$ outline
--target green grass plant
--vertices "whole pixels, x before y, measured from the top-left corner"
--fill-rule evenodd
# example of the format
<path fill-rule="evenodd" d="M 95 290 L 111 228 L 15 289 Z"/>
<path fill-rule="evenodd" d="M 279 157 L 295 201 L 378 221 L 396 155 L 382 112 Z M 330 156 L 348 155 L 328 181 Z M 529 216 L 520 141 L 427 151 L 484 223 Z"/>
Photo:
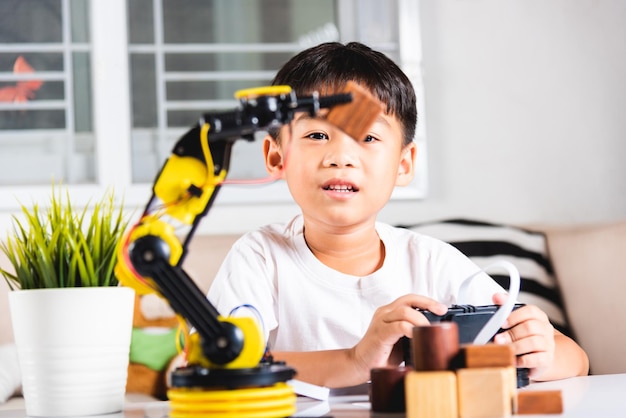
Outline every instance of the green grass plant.
<path fill-rule="evenodd" d="M 113 191 L 109 190 L 102 199 L 77 211 L 71 204 L 69 192 L 53 187 L 49 205 L 43 207 L 35 203 L 31 209 L 21 204 L 22 220 L 17 216 L 13 215 L 13 229 L 0 245 L 0 249 L 7 257 L 15 271 L 0 270 L 11 290 L 25 289 L 118 286 L 118 281 L 114 273 L 116 258 L 116 247 L 129 223 L 123 212 L 123 205 L 116 206 Z"/>

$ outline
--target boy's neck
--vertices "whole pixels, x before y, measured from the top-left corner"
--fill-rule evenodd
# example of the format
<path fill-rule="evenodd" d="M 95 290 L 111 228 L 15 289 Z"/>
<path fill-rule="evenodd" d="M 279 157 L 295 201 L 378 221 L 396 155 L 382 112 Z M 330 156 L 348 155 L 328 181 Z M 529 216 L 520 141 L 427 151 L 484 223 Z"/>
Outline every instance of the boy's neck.
<path fill-rule="evenodd" d="M 304 235 L 307 245 L 316 258 L 329 267 L 342 273 L 357 276 L 365 276 L 373 273 L 382 267 L 385 257 L 385 248 L 372 223 L 371 227 L 349 229 L 344 231 L 334 231 L 323 228 L 305 227 Z"/>

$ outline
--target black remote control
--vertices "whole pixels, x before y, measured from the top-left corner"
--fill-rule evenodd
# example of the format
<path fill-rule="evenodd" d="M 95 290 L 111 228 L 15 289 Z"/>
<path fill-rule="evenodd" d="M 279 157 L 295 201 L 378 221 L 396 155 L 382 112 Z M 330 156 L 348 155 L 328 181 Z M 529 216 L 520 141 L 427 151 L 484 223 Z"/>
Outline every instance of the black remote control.
<path fill-rule="evenodd" d="M 485 305 L 481 306 L 465 305 L 452 305 L 446 314 L 440 316 L 428 311 L 420 311 L 431 323 L 448 321 L 457 322 L 459 333 L 459 343 L 463 344 L 472 342 L 486 323 L 495 313 L 500 307 L 500 305 Z M 525 305 L 523 304 L 515 304 L 513 310 Z"/>

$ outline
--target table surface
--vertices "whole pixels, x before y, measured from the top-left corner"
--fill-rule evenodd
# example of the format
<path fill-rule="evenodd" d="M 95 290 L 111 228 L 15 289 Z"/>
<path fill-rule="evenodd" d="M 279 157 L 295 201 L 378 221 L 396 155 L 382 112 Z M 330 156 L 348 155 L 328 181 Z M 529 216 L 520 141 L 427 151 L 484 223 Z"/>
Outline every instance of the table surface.
<path fill-rule="evenodd" d="M 576 418 L 601 417 L 605 418 L 624 417 L 626 413 L 626 373 L 580 377 L 551 382 L 533 383 L 522 390 L 550 390 L 557 389 L 562 391 L 564 403 L 564 413 L 560 415 L 523 415 L 527 417 L 558 417 Z M 371 412 L 367 394 L 333 395 L 326 402 L 303 397 L 298 398 L 297 405 L 298 410 L 294 417 L 332 417 L 336 418 L 389 417 L 404 417 L 401 413 L 390 414 L 376 413 Z M 147 401 L 127 403 L 123 412 L 99 416 L 103 418 L 167 418 L 169 410 L 169 402 Z M 27 418 L 22 405 L 17 404 L 16 409 L 0 411 L 0 417 Z"/>

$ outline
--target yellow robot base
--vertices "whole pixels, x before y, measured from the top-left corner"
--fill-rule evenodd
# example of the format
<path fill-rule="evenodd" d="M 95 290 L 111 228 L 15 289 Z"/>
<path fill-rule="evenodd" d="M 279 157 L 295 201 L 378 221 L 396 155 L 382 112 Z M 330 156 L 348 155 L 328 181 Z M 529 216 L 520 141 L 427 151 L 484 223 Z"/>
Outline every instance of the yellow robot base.
<path fill-rule="evenodd" d="M 292 387 L 283 381 L 270 386 L 255 388 L 221 389 L 172 388 L 168 392 L 171 410 L 170 417 L 176 418 L 209 417 L 214 418 L 265 418 L 286 417 L 296 413 L 296 396 Z"/>

